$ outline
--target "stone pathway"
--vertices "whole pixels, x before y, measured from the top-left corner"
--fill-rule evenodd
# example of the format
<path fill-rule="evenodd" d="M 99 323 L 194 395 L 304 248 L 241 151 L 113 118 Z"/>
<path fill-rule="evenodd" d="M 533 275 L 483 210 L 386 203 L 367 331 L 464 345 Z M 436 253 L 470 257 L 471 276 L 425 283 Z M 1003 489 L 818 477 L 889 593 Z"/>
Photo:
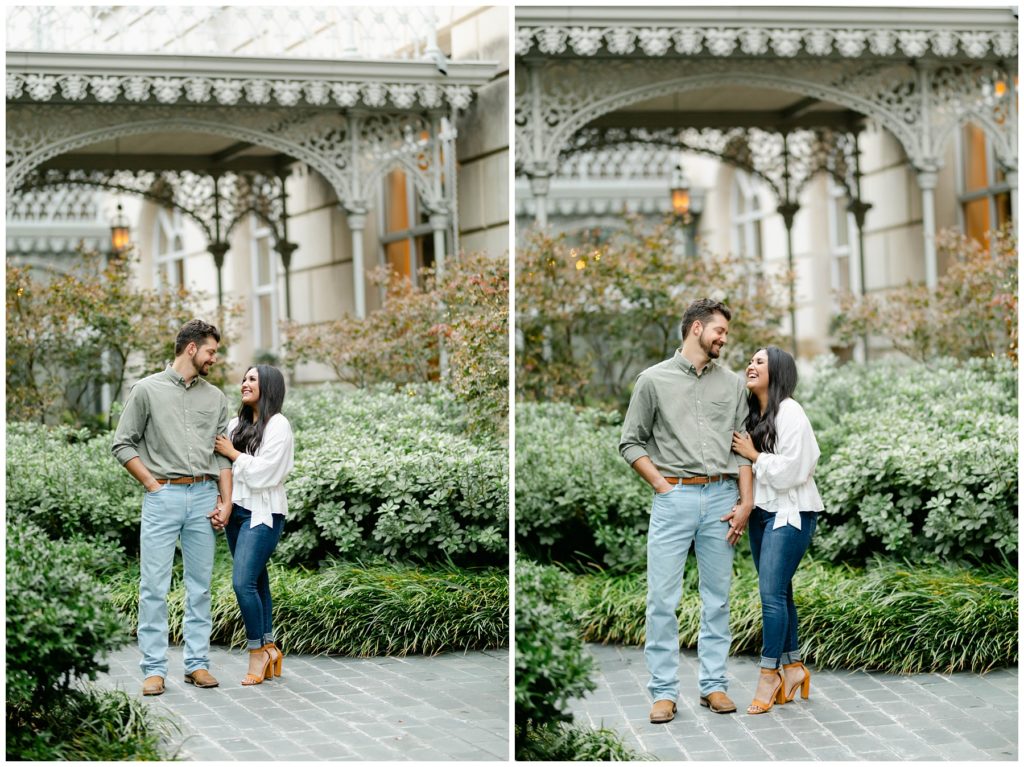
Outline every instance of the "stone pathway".
<path fill-rule="evenodd" d="M 182 729 L 167 745 L 183 759 L 259 761 L 282 760 L 407 760 L 428 761 L 509 759 L 508 685 L 510 656 L 507 649 L 425 656 L 359 658 L 287 655 L 284 661 L 283 676 L 253 687 L 240 686 L 248 662 L 242 651 L 211 648 L 211 670 L 221 683 L 219 688 L 201 690 L 184 683 L 181 647 L 171 647 L 166 691 L 162 696 L 141 698 L 159 711 L 171 713 Z M 111 672 L 99 678 L 100 685 L 119 688 L 141 697 L 140 653 L 134 644 L 108 657 Z"/>
<path fill-rule="evenodd" d="M 947 761 L 1018 760 L 1018 668 L 998 669 L 984 675 L 968 673 L 899 675 L 843 671 L 817 671 L 812 665 L 810 700 L 799 699 L 758 716 L 745 715 L 758 676 L 756 657 L 731 657 L 729 663 L 729 693 L 740 709 L 735 714 L 717 715 L 698 705 L 696 652 L 683 651 L 680 661 L 681 692 L 676 717 L 670 724 L 649 724 L 650 703 L 646 690 L 647 675 L 641 647 L 587 645 L 599 668 L 596 691 L 572 704 L 576 722 L 616 730 L 632 748 L 664 760 L 804 760 L 819 761 L 862 760 L 881 761 L 924 760 Z"/>

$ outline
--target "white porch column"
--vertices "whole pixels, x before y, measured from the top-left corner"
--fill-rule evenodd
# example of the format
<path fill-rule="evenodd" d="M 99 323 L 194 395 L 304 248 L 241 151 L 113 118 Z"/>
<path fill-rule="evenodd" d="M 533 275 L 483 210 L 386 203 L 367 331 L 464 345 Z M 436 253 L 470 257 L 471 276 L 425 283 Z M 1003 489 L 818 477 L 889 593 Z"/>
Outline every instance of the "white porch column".
<path fill-rule="evenodd" d="M 1011 216 L 1013 223 L 1013 231 L 1015 237 L 1019 237 L 1018 206 L 1018 194 L 1017 190 L 1018 176 L 1016 169 L 1006 169 L 1006 180 L 1010 187 Z"/>
<path fill-rule="evenodd" d="M 934 290 L 937 286 L 937 258 L 935 244 L 935 225 L 934 192 L 937 182 L 938 175 L 936 171 L 919 171 L 917 177 L 922 196 L 922 205 L 926 283 L 929 290 Z"/>
<path fill-rule="evenodd" d="M 448 225 L 448 216 L 443 213 L 431 213 L 429 217 L 429 221 L 433 234 L 435 265 L 435 269 L 438 277 L 444 276 L 444 270 L 446 257 L 445 244 L 445 232 Z"/>
<path fill-rule="evenodd" d="M 352 237 L 352 248 L 354 303 L 356 317 L 360 319 L 365 318 L 366 314 L 365 281 L 365 272 L 363 248 L 364 230 L 366 222 L 366 211 L 348 211 L 347 221 Z"/>
<path fill-rule="evenodd" d="M 547 197 L 550 187 L 550 178 L 547 172 L 535 172 L 529 175 L 530 187 L 536 204 L 535 221 L 538 227 L 543 228 L 547 226 Z"/>

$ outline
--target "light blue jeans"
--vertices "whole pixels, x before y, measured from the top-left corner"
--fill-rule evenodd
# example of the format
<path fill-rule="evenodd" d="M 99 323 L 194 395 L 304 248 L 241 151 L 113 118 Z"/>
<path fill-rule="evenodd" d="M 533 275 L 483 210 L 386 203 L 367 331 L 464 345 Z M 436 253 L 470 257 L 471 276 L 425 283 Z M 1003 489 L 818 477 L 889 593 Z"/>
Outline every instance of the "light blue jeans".
<path fill-rule="evenodd" d="M 728 479 L 705 485 L 674 485 L 671 491 L 655 496 L 652 506 L 647 547 L 647 574 L 648 580 L 645 658 L 651 677 L 647 688 L 653 700 L 677 700 L 679 688 L 678 669 L 679 647 L 677 610 L 681 597 L 682 579 L 690 545 L 694 543 L 699 575 L 699 589 L 702 605 L 698 642 L 699 690 L 701 695 L 727 690 L 726 665 L 731 639 L 729 624 L 729 597 L 734 549 L 725 539 L 729 524 L 719 519 L 733 508 L 739 497 L 736 480 Z"/>
<path fill-rule="evenodd" d="M 169 590 L 176 547 L 180 537 L 186 594 L 183 630 L 184 638 L 184 666 L 186 674 L 209 666 L 209 648 L 212 623 L 210 586 L 214 559 L 215 535 L 207 515 L 214 509 L 219 487 L 214 480 L 187 485 L 164 485 L 163 489 L 144 495 L 140 536 L 140 583 L 138 641 L 143 656 L 140 663 L 144 676 L 156 675 L 166 677 L 168 638 L 167 594 Z"/>

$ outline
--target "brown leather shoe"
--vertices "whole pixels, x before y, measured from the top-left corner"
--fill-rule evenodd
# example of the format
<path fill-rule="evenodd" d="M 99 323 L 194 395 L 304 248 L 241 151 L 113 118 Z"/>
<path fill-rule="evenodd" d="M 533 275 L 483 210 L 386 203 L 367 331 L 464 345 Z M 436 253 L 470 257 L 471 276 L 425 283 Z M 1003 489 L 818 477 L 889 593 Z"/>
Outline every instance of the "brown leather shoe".
<path fill-rule="evenodd" d="M 664 699 L 655 702 L 650 713 L 650 723 L 666 723 L 672 721 L 677 708 L 676 703 L 670 700 Z"/>
<path fill-rule="evenodd" d="M 700 705 L 708 708 L 713 712 L 723 714 L 732 713 L 736 711 L 736 707 L 734 703 L 725 692 L 719 691 L 714 691 L 705 696 L 700 696 Z"/>
<path fill-rule="evenodd" d="M 219 686 L 218 680 L 211 675 L 207 669 L 198 669 L 190 673 L 186 673 L 184 678 L 186 683 L 192 684 L 200 688 L 211 688 Z"/>
<path fill-rule="evenodd" d="M 165 690 L 164 681 L 164 677 L 157 675 L 146 677 L 143 683 L 142 692 L 143 696 L 155 696 L 163 694 Z"/>

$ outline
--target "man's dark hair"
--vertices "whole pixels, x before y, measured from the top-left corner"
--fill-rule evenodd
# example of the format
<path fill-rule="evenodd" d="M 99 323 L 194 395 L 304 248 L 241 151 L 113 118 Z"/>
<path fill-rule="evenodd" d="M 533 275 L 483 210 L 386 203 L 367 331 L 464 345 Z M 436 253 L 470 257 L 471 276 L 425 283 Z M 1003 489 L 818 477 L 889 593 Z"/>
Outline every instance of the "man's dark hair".
<path fill-rule="evenodd" d="M 193 319 L 181 327 L 176 337 L 175 350 L 175 356 L 181 355 L 189 343 L 195 342 L 200 347 L 207 338 L 212 337 L 219 343 L 221 338 L 220 334 L 216 327 L 198 319 Z"/>
<path fill-rule="evenodd" d="M 716 314 L 721 314 L 727 321 L 731 320 L 731 313 L 727 306 L 719 301 L 714 301 L 708 298 L 702 298 L 690 304 L 683 316 L 681 323 L 681 339 L 685 341 L 693 323 L 700 321 L 704 326 Z"/>

